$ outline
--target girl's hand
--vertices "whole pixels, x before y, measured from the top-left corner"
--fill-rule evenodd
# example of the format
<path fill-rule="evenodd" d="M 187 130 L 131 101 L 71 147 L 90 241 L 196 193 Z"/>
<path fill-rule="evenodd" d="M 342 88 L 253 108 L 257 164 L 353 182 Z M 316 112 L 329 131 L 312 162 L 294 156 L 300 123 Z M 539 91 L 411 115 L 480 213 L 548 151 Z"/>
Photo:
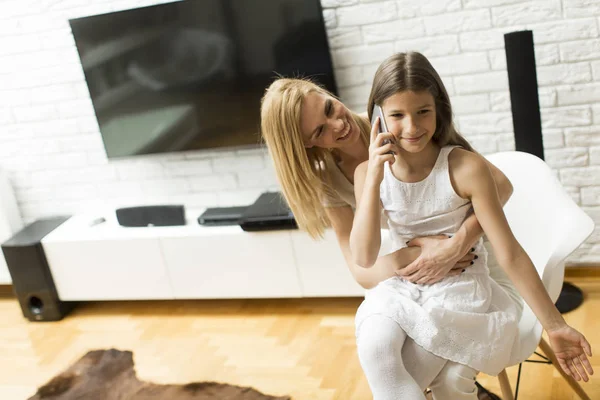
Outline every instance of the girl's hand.
<path fill-rule="evenodd" d="M 383 169 L 385 162 L 393 163 L 395 160 L 394 156 L 397 152 L 396 139 L 392 134 L 388 132 L 378 133 L 379 131 L 380 118 L 378 117 L 375 123 L 372 127 L 370 135 L 369 158 L 367 173 L 367 179 L 370 179 L 374 183 L 379 184 L 383 179 Z M 383 142 L 387 140 L 387 144 Z"/>
<path fill-rule="evenodd" d="M 583 379 L 584 383 L 588 381 L 588 374 L 593 375 L 593 369 L 587 357 L 591 357 L 592 355 L 590 344 L 582 334 L 567 324 L 561 327 L 547 332 L 548 334 L 550 345 L 556 356 L 561 367 L 565 373 L 571 376 L 577 381 Z"/>
<path fill-rule="evenodd" d="M 470 267 L 477 256 L 473 254 L 470 247 L 466 253 L 460 253 L 461 246 L 452 239 L 444 235 L 431 236 L 416 238 L 407 243 L 409 247 L 417 246 L 421 248 L 421 253 L 417 259 L 405 267 L 396 271 L 397 275 L 404 278 L 410 282 L 421 284 L 432 284 L 438 282 L 446 277 L 460 274 L 463 270 Z"/>

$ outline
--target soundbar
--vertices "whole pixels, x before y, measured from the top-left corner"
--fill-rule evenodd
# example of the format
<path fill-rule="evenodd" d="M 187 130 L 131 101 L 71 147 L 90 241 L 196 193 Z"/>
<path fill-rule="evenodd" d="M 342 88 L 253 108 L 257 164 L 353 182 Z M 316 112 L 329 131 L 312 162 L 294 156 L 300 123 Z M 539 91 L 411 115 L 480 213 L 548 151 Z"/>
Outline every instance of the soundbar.
<path fill-rule="evenodd" d="M 142 206 L 121 208 L 116 210 L 117 220 L 121 226 L 130 227 L 165 226 L 178 226 L 185 225 L 185 211 L 183 205 L 157 205 L 153 206 Z"/>

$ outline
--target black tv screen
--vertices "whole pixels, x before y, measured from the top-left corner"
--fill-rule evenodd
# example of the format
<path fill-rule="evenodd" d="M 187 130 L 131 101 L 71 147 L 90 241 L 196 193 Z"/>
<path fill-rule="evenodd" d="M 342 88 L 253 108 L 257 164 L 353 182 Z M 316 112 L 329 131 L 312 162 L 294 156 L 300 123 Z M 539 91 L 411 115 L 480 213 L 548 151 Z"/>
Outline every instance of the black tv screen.
<path fill-rule="evenodd" d="M 320 0 L 187 0 L 74 19 L 70 23 L 108 158 L 116 158 L 155 153 L 203 149 L 251 147 L 260 145 L 260 101 L 265 89 L 276 76 L 308 76 L 336 94 L 337 93 Z"/>

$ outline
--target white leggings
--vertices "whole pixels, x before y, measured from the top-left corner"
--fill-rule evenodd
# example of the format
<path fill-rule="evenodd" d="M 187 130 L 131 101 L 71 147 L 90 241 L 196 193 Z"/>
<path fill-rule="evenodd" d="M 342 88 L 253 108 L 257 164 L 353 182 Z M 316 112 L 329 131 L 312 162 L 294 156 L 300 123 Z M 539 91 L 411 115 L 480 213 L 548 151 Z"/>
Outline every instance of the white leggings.
<path fill-rule="evenodd" d="M 477 371 L 467 366 L 443 359 L 425 350 L 410 339 L 398 324 L 386 316 L 372 315 L 362 322 L 357 343 L 359 359 L 375 400 L 396 400 L 400 399 L 417 400 L 424 400 L 424 390 L 429 386 L 435 400 L 477 400 L 477 392 L 475 384 L 475 378 Z"/>

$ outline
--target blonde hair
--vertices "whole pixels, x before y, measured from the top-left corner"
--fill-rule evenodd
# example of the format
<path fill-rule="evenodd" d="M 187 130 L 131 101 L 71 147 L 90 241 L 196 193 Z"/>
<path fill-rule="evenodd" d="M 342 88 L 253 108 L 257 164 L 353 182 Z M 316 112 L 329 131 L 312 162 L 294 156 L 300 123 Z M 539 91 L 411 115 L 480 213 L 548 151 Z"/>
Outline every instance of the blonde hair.
<path fill-rule="evenodd" d="M 285 198 L 300 229 L 309 233 L 313 238 L 322 237 L 325 230 L 330 224 L 322 203 L 325 195 L 332 193 L 331 180 L 326 166 L 334 164 L 334 153 L 326 149 L 315 147 L 305 148 L 300 126 L 303 99 L 310 93 L 315 92 L 334 97 L 331 93 L 306 78 L 279 78 L 272 83 L 266 91 L 261 102 L 261 131 L 274 165 L 277 178 Z M 354 119 L 358 124 L 364 143 L 368 145 L 368 135 L 371 129 L 367 120 L 352 112 Z"/>
<path fill-rule="evenodd" d="M 389 97 L 401 91 L 428 91 L 435 100 L 436 112 L 436 131 L 431 139 L 441 147 L 448 145 L 458 145 L 470 151 L 475 151 L 467 140 L 456 130 L 453 120 L 453 112 L 447 91 L 438 73 L 423 54 L 416 52 L 409 52 L 405 53 L 398 53 L 386 59 L 376 71 L 368 103 L 369 120 L 371 118 L 375 104 L 380 105 Z"/>

